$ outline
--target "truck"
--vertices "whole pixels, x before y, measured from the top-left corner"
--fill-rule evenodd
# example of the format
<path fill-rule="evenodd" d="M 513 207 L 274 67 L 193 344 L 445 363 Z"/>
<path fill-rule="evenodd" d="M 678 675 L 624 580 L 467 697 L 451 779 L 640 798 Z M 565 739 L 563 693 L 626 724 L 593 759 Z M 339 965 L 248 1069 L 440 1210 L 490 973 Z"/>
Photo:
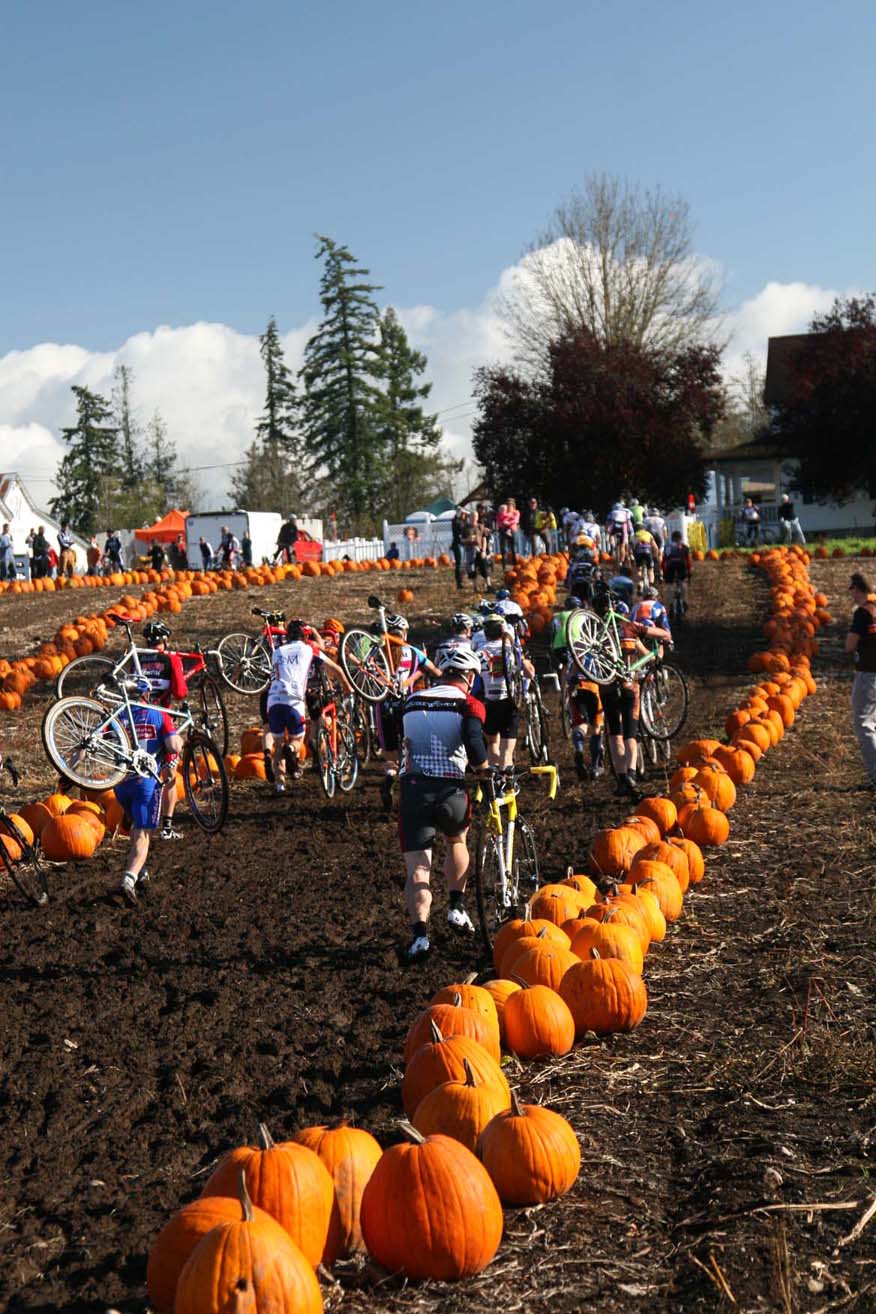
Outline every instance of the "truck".
<path fill-rule="evenodd" d="M 202 569 L 202 556 L 200 550 L 200 538 L 204 537 L 217 554 L 223 527 L 227 527 L 241 542 L 247 529 L 252 542 L 252 558 L 254 566 L 275 559 L 276 544 L 283 518 L 279 513 L 234 511 L 191 513 L 186 520 L 186 549 L 188 566 L 192 569 Z M 295 557 L 297 561 L 320 560 L 322 556 L 322 520 L 295 517 L 299 530 L 299 540 L 295 545 Z"/>

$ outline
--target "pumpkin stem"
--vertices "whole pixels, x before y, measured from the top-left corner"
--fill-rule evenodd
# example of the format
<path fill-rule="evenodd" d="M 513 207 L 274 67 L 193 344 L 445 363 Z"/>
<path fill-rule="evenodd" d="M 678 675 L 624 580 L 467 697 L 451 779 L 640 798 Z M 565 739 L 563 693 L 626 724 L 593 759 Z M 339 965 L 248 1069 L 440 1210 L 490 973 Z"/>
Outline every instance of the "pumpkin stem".
<path fill-rule="evenodd" d="M 478 1084 L 468 1059 L 467 1057 L 463 1061 L 464 1068 L 466 1076 L 465 1085 L 473 1089 Z"/>
<path fill-rule="evenodd" d="M 457 1007 L 462 1007 L 462 998 L 461 994 L 457 991 L 455 991 L 452 996 L 451 1001 L 452 1006 Z"/>
<path fill-rule="evenodd" d="M 600 960 L 601 956 L 598 950 L 593 946 L 590 951 L 591 959 L 596 960 Z"/>
<path fill-rule="evenodd" d="M 476 972 L 472 972 L 465 977 L 464 984 L 469 985 L 473 984 L 476 980 L 478 975 Z"/>
<path fill-rule="evenodd" d="M 537 934 L 536 938 L 541 939 L 547 937 L 547 928 L 543 927 Z"/>
<path fill-rule="evenodd" d="M 530 983 L 526 981 L 522 978 L 512 973 L 507 979 L 510 979 L 524 989 L 530 988 Z"/>
<path fill-rule="evenodd" d="M 572 865 L 568 865 L 566 871 L 566 880 L 572 877 L 575 875 L 574 866 Z"/>
<path fill-rule="evenodd" d="M 267 1150 L 273 1147 L 275 1143 L 265 1123 L 259 1123 L 259 1142 L 261 1150 Z"/>
<path fill-rule="evenodd" d="M 253 1205 L 247 1189 L 245 1168 L 242 1165 L 239 1170 L 238 1185 L 240 1199 L 243 1211 L 243 1221 L 248 1222 L 253 1222 Z"/>
<path fill-rule="evenodd" d="M 417 1144 L 424 1144 L 426 1138 L 407 1120 L 403 1119 L 399 1121 L 399 1127 L 406 1138 Z"/>
<path fill-rule="evenodd" d="M 520 1117 L 524 1116 L 523 1112 L 516 1090 L 512 1088 L 511 1093 L 511 1106 L 514 1116 Z"/>
<path fill-rule="evenodd" d="M 440 1029 L 432 1018 L 430 1020 L 430 1031 L 432 1043 L 441 1043 L 444 1041 L 444 1037 Z"/>

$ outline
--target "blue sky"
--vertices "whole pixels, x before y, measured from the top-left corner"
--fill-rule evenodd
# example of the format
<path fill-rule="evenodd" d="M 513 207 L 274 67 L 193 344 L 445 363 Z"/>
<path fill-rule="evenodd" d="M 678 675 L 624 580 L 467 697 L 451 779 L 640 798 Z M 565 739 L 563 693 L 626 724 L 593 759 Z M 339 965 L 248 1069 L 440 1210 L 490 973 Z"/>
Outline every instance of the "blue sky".
<path fill-rule="evenodd" d="M 628 3 L 624 5 L 443 0 L 442 4 L 266 3 L 69 3 L 17 0 L 4 6 L 0 67 L 0 109 L 7 128 L 0 165 L 0 359 L 40 343 L 74 344 L 88 354 L 116 352 L 135 334 L 207 321 L 252 337 L 273 312 L 284 330 L 297 331 L 318 312 L 314 231 L 346 242 L 400 307 L 429 306 L 446 319 L 478 307 L 562 198 L 590 172 L 603 170 L 684 195 L 691 205 L 697 251 L 722 266 L 727 308 L 738 307 L 772 282 L 835 290 L 876 287 L 872 66 L 876 40 L 876 5 L 864 3 Z M 0 375 L 0 423 L 26 424 L 19 396 L 5 395 Z M 442 401 L 464 386 L 461 373 Z"/>

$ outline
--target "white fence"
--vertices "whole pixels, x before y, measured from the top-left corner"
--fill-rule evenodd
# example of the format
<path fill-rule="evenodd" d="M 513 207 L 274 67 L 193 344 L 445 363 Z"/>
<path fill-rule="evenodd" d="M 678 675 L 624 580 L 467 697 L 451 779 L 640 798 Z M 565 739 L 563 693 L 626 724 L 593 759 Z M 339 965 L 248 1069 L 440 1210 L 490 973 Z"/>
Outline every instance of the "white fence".
<path fill-rule="evenodd" d="M 436 519 L 432 521 L 396 524 L 390 524 L 384 521 L 383 528 L 383 547 L 385 551 L 393 542 L 397 546 L 401 560 L 430 556 L 437 556 L 450 551 L 452 532 L 452 521 Z"/>
<path fill-rule="evenodd" d="M 384 542 L 378 538 L 369 539 L 361 538 L 354 538 L 346 540 L 324 543 L 322 561 L 328 562 L 346 557 L 352 561 L 375 560 L 381 558 L 384 554 Z"/>

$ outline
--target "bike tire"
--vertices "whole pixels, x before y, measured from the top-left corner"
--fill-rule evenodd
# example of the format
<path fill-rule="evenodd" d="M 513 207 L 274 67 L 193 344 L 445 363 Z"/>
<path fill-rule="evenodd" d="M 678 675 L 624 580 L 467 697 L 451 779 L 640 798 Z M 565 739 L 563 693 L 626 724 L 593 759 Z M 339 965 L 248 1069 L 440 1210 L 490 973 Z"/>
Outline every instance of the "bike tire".
<path fill-rule="evenodd" d="M 537 848 L 534 830 L 526 820 L 518 816 L 516 827 L 514 865 L 514 880 L 513 903 L 515 907 L 527 904 L 538 889 L 540 882 Z"/>
<path fill-rule="evenodd" d="M 664 660 L 658 669 L 649 675 L 647 684 L 643 685 L 640 712 L 642 725 L 647 734 L 655 739 L 669 741 L 677 736 L 686 722 L 689 704 L 689 690 L 685 676 L 674 663 Z M 665 691 L 661 691 L 661 685 L 665 685 Z"/>
<path fill-rule="evenodd" d="M 487 956 L 491 955 L 495 936 L 505 918 L 499 916 L 498 891 L 500 887 L 499 842 L 497 835 L 487 832 L 485 824 L 481 823 L 477 829 L 474 865 L 474 882 L 481 939 Z"/>
<path fill-rule="evenodd" d="M 320 728 L 317 739 L 317 759 L 321 784 L 326 797 L 331 800 L 334 796 L 336 783 L 335 766 L 330 737 L 326 728 Z"/>
<path fill-rule="evenodd" d="M 29 843 L 12 820 L 6 815 L 0 817 L 0 875 L 8 875 L 26 900 L 34 906 L 43 906 L 48 900 L 48 889 L 46 871 L 39 859 L 38 847 Z M 13 842 L 8 847 L 4 840 Z M 15 857 L 16 847 L 19 853 Z"/>
<path fill-rule="evenodd" d="M 193 730 L 187 737 L 184 747 L 182 761 L 183 786 L 185 797 L 195 824 L 208 834 L 216 834 L 222 829 L 227 818 L 229 798 L 229 790 L 226 770 L 216 742 L 205 731 Z"/>
<path fill-rule="evenodd" d="M 217 646 L 216 656 L 222 680 L 235 692 L 252 695 L 261 693 L 270 683 L 271 659 L 262 637 L 240 632 L 235 632 L 224 636 Z"/>
<path fill-rule="evenodd" d="M 359 760 L 355 738 L 349 726 L 345 724 L 338 724 L 338 753 L 336 771 L 337 783 L 342 792 L 348 793 L 354 788 L 358 777 Z"/>
<path fill-rule="evenodd" d="M 127 775 L 132 746 L 128 734 L 116 716 L 97 700 L 68 696 L 50 705 L 43 719 L 41 731 L 44 748 L 54 767 L 72 783 L 87 789 L 104 790 L 118 785 Z M 88 740 L 102 726 L 101 744 L 88 744 Z"/>
<path fill-rule="evenodd" d="M 214 740 L 224 758 L 228 751 L 229 739 L 229 727 L 228 716 L 220 685 L 210 673 L 203 673 L 198 679 L 193 692 L 197 698 L 198 706 L 197 726 Z"/>
<path fill-rule="evenodd" d="M 341 666 L 354 689 L 368 703 L 381 703 L 389 694 L 391 674 L 387 658 L 380 640 L 365 630 L 353 628 L 346 631 L 341 641 L 339 652 Z"/>
<path fill-rule="evenodd" d="M 367 708 L 357 696 L 354 700 L 351 717 L 351 721 L 359 763 L 363 768 L 367 766 L 371 759 L 372 742 L 370 723 Z"/>
<path fill-rule="evenodd" d="M 567 624 L 568 649 L 576 668 L 588 679 L 602 685 L 609 685 L 616 679 L 621 662 L 620 652 L 616 651 L 600 617 L 586 607 L 572 611 Z"/>
<path fill-rule="evenodd" d="M 98 654 L 88 654 L 72 660 L 59 674 L 55 683 L 55 697 L 57 701 L 66 696 L 83 697 L 93 697 L 96 688 L 111 676 L 116 664 L 111 658 Z"/>

